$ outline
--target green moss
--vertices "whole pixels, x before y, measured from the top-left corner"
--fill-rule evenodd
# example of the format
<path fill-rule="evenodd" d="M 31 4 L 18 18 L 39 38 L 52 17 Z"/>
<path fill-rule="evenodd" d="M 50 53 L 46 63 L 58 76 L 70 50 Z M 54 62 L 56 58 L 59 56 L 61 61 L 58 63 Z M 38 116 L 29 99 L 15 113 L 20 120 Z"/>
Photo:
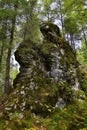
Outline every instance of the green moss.
<path fill-rule="evenodd" d="M 23 113 L 21 114 L 23 114 L 23 118 L 20 118 L 20 113 L 14 112 L 16 113 L 12 113 L 9 117 L 9 119 L 4 122 L 4 126 L 3 127 L 2 126 L 3 130 L 9 130 L 7 129 L 16 130 L 24 130 L 25 128 L 28 129 L 34 126 L 34 122 L 35 120 L 33 114 L 32 117 L 30 113 L 26 111 L 26 112 Z M 28 115 L 26 115 L 26 113 L 27 112 Z M 26 116 L 27 116 L 27 117 L 26 118 Z"/>
<path fill-rule="evenodd" d="M 4 126 L 4 120 L 2 119 L 0 119 L 0 130 L 2 130 Z"/>
<path fill-rule="evenodd" d="M 84 91 L 86 96 L 87 96 L 87 71 L 85 67 L 83 66 L 79 66 L 79 71 L 78 69 L 79 75 L 79 81 L 81 85 L 81 89 Z"/>
<path fill-rule="evenodd" d="M 41 45 L 41 52 L 47 55 L 50 54 L 51 56 L 51 52 L 55 51 L 55 49 L 56 49 L 54 44 L 50 42 L 48 44 L 47 40 L 43 42 L 43 45 Z"/>
<path fill-rule="evenodd" d="M 12 130 L 22 130 L 27 129 L 25 130 L 31 129 L 35 129 L 35 126 L 40 129 L 42 127 L 46 128 L 48 130 L 74 130 L 72 129 L 77 130 L 83 129 L 82 130 L 87 127 L 87 104 L 85 100 L 83 104 L 84 105 L 80 105 L 80 102 L 75 102 L 74 104 L 70 105 L 69 104 L 66 108 L 60 109 L 56 108 L 54 112 L 53 112 L 47 117 L 43 118 L 35 115 L 36 116 L 30 115 L 32 114 L 27 113 L 26 112 L 28 112 L 27 110 L 22 114 L 26 115 L 23 119 L 19 119 L 19 113 L 13 113 L 15 114 L 11 115 L 10 120 L 5 121 L 4 129 L 2 125 L 1 129 L 2 127 L 2 130 L 7 130 L 7 128 L 11 129 Z M 50 109 L 47 105 L 46 107 L 50 110 Z M 27 115 L 27 119 L 26 117 Z M 24 114 L 25 113 L 26 113 L 26 114 Z"/>

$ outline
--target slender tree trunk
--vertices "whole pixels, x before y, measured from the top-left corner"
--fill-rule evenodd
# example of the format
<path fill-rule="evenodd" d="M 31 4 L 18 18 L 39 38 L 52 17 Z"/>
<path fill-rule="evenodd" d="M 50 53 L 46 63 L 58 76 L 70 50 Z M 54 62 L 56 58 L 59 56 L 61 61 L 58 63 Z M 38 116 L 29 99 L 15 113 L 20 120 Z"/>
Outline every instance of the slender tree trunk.
<path fill-rule="evenodd" d="M 5 76 L 5 81 L 4 88 L 4 92 L 8 94 L 11 90 L 11 85 L 10 72 L 10 64 L 11 52 L 13 43 L 14 35 L 15 26 L 16 20 L 16 15 L 15 15 L 12 21 L 12 26 L 10 34 L 10 38 L 8 50 L 7 55 L 6 65 L 6 69 L 5 73 L 6 71 Z M 15 7 L 15 12 L 17 10 L 17 6 L 13 6 Z"/>
<path fill-rule="evenodd" d="M 72 43 L 73 45 L 73 39 L 71 33 L 70 35 L 70 40 L 72 49 L 73 48 Z"/>
<path fill-rule="evenodd" d="M 74 52 L 76 51 L 75 48 L 75 44 L 73 35 L 70 35 L 71 45 L 72 48 Z"/>
<path fill-rule="evenodd" d="M 25 27 L 23 37 L 23 42 L 25 42 L 27 29 Z"/>
<path fill-rule="evenodd" d="M 4 43 L 2 43 L 0 53 L 0 73 L 1 71 L 1 67 L 3 54 L 4 48 Z"/>
<path fill-rule="evenodd" d="M 60 17 L 62 30 L 63 32 L 63 15 L 64 14 L 60 13 Z M 62 7 L 62 5 L 61 0 L 59 0 L 59 3 L 60 7 L 59 8 L 61 9 L 59 9 L 61 13 Z"/>
<path fill-rule="evenodd" d="M 7 21 L 1 21 L 3 22 L 2 27 L 2 31 L 1 29 L 2 33 L 1 37 L 2 41 L 1 44 L 0 48 L 1 46 L 0 51 L 0 73 L 2 69 L 2 67 L 1 67 L 3 55 L 4 51 L 5 43 L 7 36 L 6 38 L 7 25 Z"/>
<path fill-rule="evenodd" d="M 70 41 L 69 36 L 69 34 L 66 34 L 67 41 L 69 42 Z"/>
<path fill-rule="evenodd" d="M 85 32 L 83 27 L 82 25 L 82 30 L 83 34 L 86 47 L 87 47 L 87 41 Z"/>
<path fill-rule="evenodd" d="M 9 48 L 8 51 L 6 63 L 6 68 L 5 81 L 4 89 L 5 93 L 9 93 L 11 88 L 10 77 L 10 63 L 11 51 Z"/>

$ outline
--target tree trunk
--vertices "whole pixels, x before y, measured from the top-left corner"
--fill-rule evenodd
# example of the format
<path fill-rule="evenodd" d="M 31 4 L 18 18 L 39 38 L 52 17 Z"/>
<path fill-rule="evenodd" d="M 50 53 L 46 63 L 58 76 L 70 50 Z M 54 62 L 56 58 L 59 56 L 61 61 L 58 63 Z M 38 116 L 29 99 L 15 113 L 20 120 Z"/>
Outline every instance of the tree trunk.
<path fill-rule="evenodd" d="M 63 19 L 63 15 L 64 14 L 60 13 L 60 17 L 62 30 L 63 33 L 63 23 L 64 25 Z M 62 5 L 61 0 L 59 0 L 59 6 L 60 4 L 59 8 L 61 9 L 59 9 L 61 13 L 62 7 Z"/>
<path fill-rule="evenodd" d="M 6 69 L 5 80 L 4 91 L 5 93 L 9 93 L 11 88 L 10 75 L 10 61 L 11 53 L 11 49 L 8 48 L 8 51 L 6 63 Z"/>
<path fill-rule="evenodd" d="M 82 25 L 82 30 L 83 34 L 86 47 L 87 47 L 87 41 L 85 32 L 83 27 Z"/>
<path fill-rule="evenodd" d="M 73 35 L 72 34 L 70 35 L 71 45 L 72 48 L 75 52 L 75 45 Z"/>
<path fill-rule="evenodd" d="M 1 67 L 3 54 L 4 48 L 4 43 L 2 43 L 0 53 L 0 73 L 1 71 Z"/>
<path fill-rule="evenodd" d="M 16 20 L 16 15 L 15 15 L 12 21 L 12 26 L 10 34 L 10 39 L 8 49 L 7 56 L 6 65 L 5 78 L 4 91 L 4 92 L 8 94 L 11 90 L 12 89 L 11 86 L 10 71 L 10 64 L 11 52 L 13 43 L 14 35 L 15 26 Z M 17 6 L 18 5 L 14 6 L 15 8 L 15 12 L 17 10 Z"/>
<path fill-rule="evenodd" d="M 7 36 L 6 38 L 7 25 L 7 21 L 2 21 L 3 25 L 2 23 L 1 33 L 2 31 L 1 38 L 1 44 L 0 48 L 1 46 L 0 51 L 0 73 L 2 69 L 1 63 L 2 65 L 2 61 L 4 50 L 6 40 Z"/>

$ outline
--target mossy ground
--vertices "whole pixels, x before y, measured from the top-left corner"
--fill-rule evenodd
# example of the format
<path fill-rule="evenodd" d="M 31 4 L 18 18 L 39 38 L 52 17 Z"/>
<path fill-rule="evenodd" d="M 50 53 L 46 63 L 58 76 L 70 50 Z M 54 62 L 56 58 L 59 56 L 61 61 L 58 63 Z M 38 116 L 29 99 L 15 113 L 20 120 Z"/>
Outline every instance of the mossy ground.
<path fill-rule="evenodd" d="M 69 105 L 66 107 L 62 109 L 58 109 L 58 108 L 48 116 L 44 118 L 43 118 L 40 116 L 38 116 L 34 114 L 30 113 L 27 111 L 26 111 L 23 113 L 24 117 L 20 119 L 20 113 L 16 112 L 11 115 L 10 114 L 10 118 L 5 120 L 0 120 L 0 130 L 86 130 L 87 128 L 87 107 L 86 103 L 87 101 L 81 101 L 83 102 L 77 101 L 75 101 L 74 104 L 70 105 Z"/>

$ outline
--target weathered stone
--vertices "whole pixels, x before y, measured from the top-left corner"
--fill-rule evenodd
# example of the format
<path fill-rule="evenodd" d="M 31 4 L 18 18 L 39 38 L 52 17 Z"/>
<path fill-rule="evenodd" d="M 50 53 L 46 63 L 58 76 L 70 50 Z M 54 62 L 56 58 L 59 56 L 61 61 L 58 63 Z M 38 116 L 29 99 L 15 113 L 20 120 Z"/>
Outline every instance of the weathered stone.
<path fill-rule="evenodd" d="M 64 108 L 66 106 L 66 102 L 61 98 L 59 98 L 57 104 L 56 102 L 55 108 Z"/>

